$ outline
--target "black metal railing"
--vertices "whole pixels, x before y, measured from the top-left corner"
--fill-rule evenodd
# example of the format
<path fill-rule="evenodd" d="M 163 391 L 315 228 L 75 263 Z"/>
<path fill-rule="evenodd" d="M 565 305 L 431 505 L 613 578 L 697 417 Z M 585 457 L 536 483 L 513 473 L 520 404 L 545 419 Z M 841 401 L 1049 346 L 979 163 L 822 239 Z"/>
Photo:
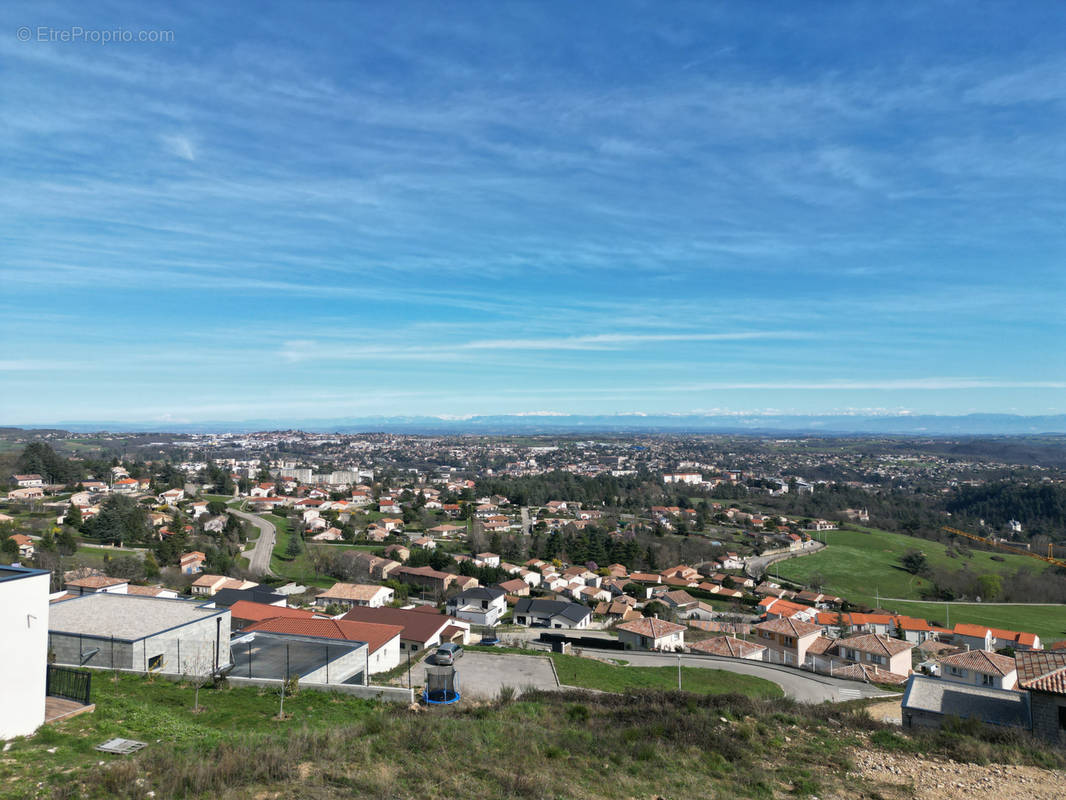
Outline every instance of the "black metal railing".
<path fill-rule="evenodd" d="M 90 705 L 91 673 L 86 670 L 78 670 L 49 664 L 47 668 L 46 683 L 46 695 L 68 699 L 86 705 Z"/>

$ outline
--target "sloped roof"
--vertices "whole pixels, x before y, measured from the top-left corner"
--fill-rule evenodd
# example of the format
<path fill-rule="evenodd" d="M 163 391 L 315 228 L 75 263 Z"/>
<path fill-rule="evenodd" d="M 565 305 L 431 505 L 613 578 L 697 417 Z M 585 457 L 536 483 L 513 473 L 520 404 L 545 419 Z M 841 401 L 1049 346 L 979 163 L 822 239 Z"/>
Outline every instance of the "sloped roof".
<path fill-rule="evenodd" d="M 379 595 L 383 590 L 390 591 L 386 586 L 363 584 L 337 583 L 332 587 L 320 593 L 316 598 L 347 600 L 359 602 L 369 602 Z"/>
<path fill-rule="evenodd" d="M 720 636 L 691 644 L 690 649 L 696 652 L 738 658 L 745 658 L 762 651 L 767 650 L 765 646 L 729 636 Z"/>
<path fill-rule="evenodd" d="M 356 607 L 345 614 L 341 619 L 372 623 L 400 626 L 403 630 L 402 639 L 423 643 L 427 642 L 446 627 L 456 622 L 453 618 L 440 614 L 434 607 L 420 606 L 413 609 Z"/>
<path fill-rule="evenodd" d="M 971 650 L 941 658 L 939 663 L 987 674 L 1005 676 L 1016 670 L 1016 663 L 1014 659 L 1000 654 L 983 650 Z"/>
<path fill-rule="evenodd" d="M 893 656 L 899 653 L 911 650 L 914 646 L 910 643 L 901 640 L 872 634 L 861 634 L 844 639 L 839 642 L 840 647 L 845 647 L 863 652 L 884 655 Z"/>
<path fill-rule="evenodd" d="M 1024 651 L 1015 653 L 1015 659 L 1018 671 L 1018 683 L 1021 688 L 1030 689 L 1056 694 L 1066 695 L 1066 652 Z"/>
<path fill-rule="evenodd" d="M 685 626 L 652 617 L 642 617 L 644 618 L 629 621 L 617 625 L 616 629 L 656 639 L 672 635 L 685 630 Z"/>
<path fill-rule="evenodd" d="M 975 718 L 987 723 L 1029 728 L 1031 724 L 1029 694 L 1021 692 L 965 685 L 920 675 L 913 675 L 909 678 L 902 703 L 903 710 L 925 711 L 964 718 Z"/>
<path fill-rule="evenodd" d="M 257 631 L 320 638 L 366 642 L 370 653 L 374 652 L 394 638 L 402 635 L 403 627 L 396 625 L 369 623 L 343 619 L 339 620 L 314 618 L 305 619 L 277 617 L 254 623 L 246 627 L 245 631 Z"/>
<path fill-rule="evenodd" d="M 753 627 L 758 630 L 782 634 L 790 636 L 801 637 L 821 632 L 821 626 L 786 617 L 765 621 Z"/>

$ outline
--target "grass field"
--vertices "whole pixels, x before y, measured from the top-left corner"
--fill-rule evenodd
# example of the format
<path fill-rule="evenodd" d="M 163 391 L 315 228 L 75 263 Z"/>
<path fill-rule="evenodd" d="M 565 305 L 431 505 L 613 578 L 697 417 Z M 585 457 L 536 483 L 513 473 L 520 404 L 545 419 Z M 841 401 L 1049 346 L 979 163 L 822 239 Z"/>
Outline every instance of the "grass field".
<path fill-rule="evenodd" d="M 916 549 L 925 553 L 930 567 L 960 569 L 965 565 L 975 574 L 1012 572 L 1021 566 L 1041 572 L 1046 566 L 1035 559 L 1011 554 L 998 555 L 1003 561 L 992 561 L 992 553 L 973 550 L 971 558 L 950 558 L 945 545 L 927 540 L 870 528 L 859 528 L 826 533 L 827 548 L 820 552 L 771 565 L 769 574 L 806 584 L 815 576 L 819 576 L 824 591 L 842 596 L 852 602 L 874 605 L 877 598 L 889 597 L 921 601 L 922 591 L 931 588 L 928 580 L 911 574 L 901 567 L 900 558 L 907 550 Z M 1052 640 L 1063 638 L 1066 621 L 1066 606 L 1032 607 L 1007 604 L 983 604 L 979 606 L 952 605 L 950 623 L 969 622 L 1037 633 Z M 882 601 L 881 606 L 943 623 L 946 619 L 944 604 L 923 602 L 905 603 Z"/>
<path fill-rule="evenodd" d="M 624 692 L 628 690 L 676 690 L 678 681 L 677 667 L 642 667 L 614 665 L 583 657 L 551 654 L 561 684 L 612 692 Z M 718 670 L 695 667 L 682 667 L 682 686 L 685 691 L 703 694 L 718 694 L 733 693 L 762 698 L 779 698 L 785 696 L 781 687 L 765 679 Z"/>
<path fill-rule="evenodd" d="M 294 535 L 290 530 L 289 519 L 266 513 L 262 517 L 275 525 L 277 530 L 276 542 L 270 560 L 270 568 L 276 575 L 303 585 L 324 588 L 332 586 L 335 581 L 327 577 L 315 575 L 307 556 L 307 544 L 302 547 L 300 554 L 290 560 L 285 556 L 290 536 Z"/>

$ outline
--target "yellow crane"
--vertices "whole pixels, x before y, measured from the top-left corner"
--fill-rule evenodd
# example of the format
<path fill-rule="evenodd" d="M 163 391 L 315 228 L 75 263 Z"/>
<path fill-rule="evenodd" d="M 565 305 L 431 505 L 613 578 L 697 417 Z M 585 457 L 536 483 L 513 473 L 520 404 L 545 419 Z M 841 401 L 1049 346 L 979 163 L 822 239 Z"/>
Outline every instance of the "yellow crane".
<path fill-rule="evenodd" d="M 998 548 L 1016 554 L 1031 557 L 1057 566 L 1066 568 L 1066 560 L 1053 558 L 1053 545 L 1049 543 L 1047 557 L 1029 550 L 1013 546 L 968 532 L 942 525 L 942 530 L 953 534 L 984 543 L 989 546 Z"/>

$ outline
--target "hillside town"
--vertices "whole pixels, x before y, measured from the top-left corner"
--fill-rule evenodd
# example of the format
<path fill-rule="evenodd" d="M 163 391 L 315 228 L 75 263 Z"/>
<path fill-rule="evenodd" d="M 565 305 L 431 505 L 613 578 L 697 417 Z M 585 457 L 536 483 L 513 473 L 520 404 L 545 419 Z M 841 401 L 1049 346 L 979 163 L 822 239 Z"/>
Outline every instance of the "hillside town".
<path fill-rule="evenodd" d="M 721 670 L 742 662 L 795 673 L 801 681 L 830 680 L 838 699 L 903 691 L 898 724 L 934 727 L 957 715 L 1022 728 L 1053 741 L 1062 741 L 1066 696 L 1058 682 L 1066 672 L 1066 631 L 1051 640 L 1034 631 L 914 616 L 887 599 L 879 605 L 779 576 L 781 566 L 834 550 L 835 535 L 874 524 L 867 506 L 826 508 L 820 517 L 780 513 L 765 505 L 783 496 L 831 498 L 838 482 L 789 472 L 756 472 L 728 452 L 715 461 L 692 457 L 707 446 L 672 440 L 538 443 L 468 442 L 415 437 L 327 437 L 292 433 L 202 437 L 166 445 L 167 460 L 132 458 L 83 464 L 92 471 L 59 483 L 57 473 L 79 466 L 38 441 L 24 452 L 42 471 L 11 473 L 3 503 L 4 588 L 34 584 L 40 619 L 47 619 L 47 653 L 55 669 L 102 669 L 263 682 L 297 679 L 305 686 L 345 686 L 366 696 L 410 702 L 417 680 L 427 686 L 443 648 L 571 652 L 608 661 L 615 652 L 669 656 Z M 506 661 L 483 680 L 485 692 L 508 681 Z M 974 465 L 953 463 L 941 478 L 951 483 Z M 290 447 L 302 457 L 271 458 L 265 451 Z M 862 485 L 876 501 L 879 484 Z M 910 479 L 930 474 L 925 461 Z M 194 448 L 202 460 L 178 458 Z"/>

